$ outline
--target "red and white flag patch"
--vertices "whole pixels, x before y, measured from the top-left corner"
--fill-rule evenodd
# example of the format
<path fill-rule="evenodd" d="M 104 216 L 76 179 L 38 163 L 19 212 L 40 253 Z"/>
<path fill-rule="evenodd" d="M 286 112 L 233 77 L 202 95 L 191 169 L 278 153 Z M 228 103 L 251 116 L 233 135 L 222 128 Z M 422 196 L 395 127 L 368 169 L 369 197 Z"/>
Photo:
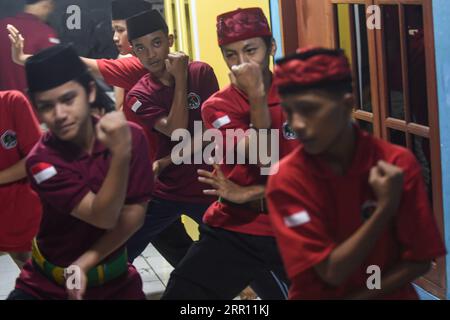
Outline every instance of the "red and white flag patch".
<path fill-rule="evenodd" d="M 307 211 L 303 210 L 303 211 L 298 212 L 286 217 L 284 217 L 284 222 L 287 227 L 291 228 L 299 226 L 307 223 L 311 220 L 310 216 Z"/>
<path fill-rule="evenodd" d="M 227 115 L 225 115 L 215 120 L 212 124 L 214 128 L 219 129 L 225 125 L 226 125 L 232 122 L 229 116 Z"/>
<path fill-rule="evenodd" d="M 141 103 L 136 97 L 132 97 L 131 101 L 130 99 L 130 104 L 133 104 L 131 105 L 131 109 L 134 113 L 138 113 L 137 112 L 142 105 L 142 101 Z"/>
<path fill-rule="evenodd" d="M 45 181 L 53 177 L 57 174 L 56 168 L 52 165 L 48 163 L 41 162 L 34 165 L 31 169 L 31 171 L 35 180 L 37 184 L 40 184 Z"/>
<path fill-rule="evenodd" d="M 53 37 L 49 37 L 49 39 L 48 39 L 50 43 L 55 44 L 60 44 L 60 40 L 57 38 Z"/>

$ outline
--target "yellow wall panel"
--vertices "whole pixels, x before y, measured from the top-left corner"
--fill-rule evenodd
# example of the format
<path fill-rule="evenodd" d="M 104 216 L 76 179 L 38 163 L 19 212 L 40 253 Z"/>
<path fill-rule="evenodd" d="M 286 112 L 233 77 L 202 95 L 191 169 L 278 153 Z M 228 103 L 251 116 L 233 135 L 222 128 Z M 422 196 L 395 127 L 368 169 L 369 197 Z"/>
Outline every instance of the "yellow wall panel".
<path fill-rule="evenodd" d="M 348 58 L 350 63 L 352 62 L 352 45 L 351 36 L 350 21 L 350 17 L 349 10 L 350 8 L 348 4 L 338 4 L 338 15 L 339 37 L 339 42 L 340 48 L 344 50 Z"/>

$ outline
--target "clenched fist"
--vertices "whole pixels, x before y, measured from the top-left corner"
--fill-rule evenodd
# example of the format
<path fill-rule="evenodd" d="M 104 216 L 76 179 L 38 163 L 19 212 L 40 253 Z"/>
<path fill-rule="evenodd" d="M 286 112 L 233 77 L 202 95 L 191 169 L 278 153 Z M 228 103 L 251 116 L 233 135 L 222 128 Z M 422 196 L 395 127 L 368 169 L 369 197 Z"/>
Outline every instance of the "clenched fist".
<path fill-rule="evenodd" d="M 166 66 L 166 70 L 177 80 L 187 80 L 188 70 L 189 56 L 182 52 L 176 52 L 174 53 L 170 53 L 165 61 Z"/>
<path fill-rule="evenodd" d="M 131 151 L 131 147 L 132 141 L 131 136 L 131 132 L 125 117 L 123 113 L 119 111 L 109 113 L 102 117 L 97 124 L 96 128 L 97 138 L 101 142 L 110 150 L 113 155 L 130 155 Z"/>
<path fill-rule="evenodd" d="M 403 173 L 402 169 L 384 161 L 380 161 L 371 169 L 369 177 L 369 183 L 372 188 L 379 203 L 381 205 L 390 209 L 385 211 L 392 214 L 396 214 L 402 196 L 403 184 Z"/>
<path fill-rule="evenodd" d="M 263 75 L 259 65 L 253 62 L 249 62 L 238 65 L 232 66 L 230 74 L 229 74 L 231 82 L 236 86 L 245 92 L 249 97 L 252 96 L 260 97 L 266 95 L 264 86 Z"/>

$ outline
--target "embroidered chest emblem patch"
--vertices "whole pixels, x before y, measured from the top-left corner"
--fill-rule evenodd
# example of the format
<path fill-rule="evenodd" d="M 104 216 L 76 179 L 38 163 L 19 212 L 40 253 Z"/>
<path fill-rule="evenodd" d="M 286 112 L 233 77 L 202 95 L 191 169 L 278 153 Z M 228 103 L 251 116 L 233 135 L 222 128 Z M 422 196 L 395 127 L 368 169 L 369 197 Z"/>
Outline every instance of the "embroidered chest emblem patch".
<path fill-rule="evenodd" d="M 201 103 L 201 99 L 199 95 L 193 92 L 192 92 L 188 94 L 188 109 L 193 110 L 197 109 L 200 107 Z"/>
<path fill-rule="evenodd" d="M 289 125 L 287 121 L 283 124 L 282 129 L 284 138 L 288 140 L 293 140 L 297 139 L 297 135 L 292 129 Z"/>
<path fill-rule="evenodd" d="M 2 134 L 0 138 L 1 144 L 5 149 L 12 149 L 16 147 L 17 145 L 17 137 L 15 132 L 11 130 L 8 130 Z"/>
<path fill-rule="evenodd" d="M 377 206 L 377 202 L 373 200 L 366 200 L 361 207 L 361 217 L 363 221 L 365 221 L 369 219 L 375 211 L 375 210 Z"/>

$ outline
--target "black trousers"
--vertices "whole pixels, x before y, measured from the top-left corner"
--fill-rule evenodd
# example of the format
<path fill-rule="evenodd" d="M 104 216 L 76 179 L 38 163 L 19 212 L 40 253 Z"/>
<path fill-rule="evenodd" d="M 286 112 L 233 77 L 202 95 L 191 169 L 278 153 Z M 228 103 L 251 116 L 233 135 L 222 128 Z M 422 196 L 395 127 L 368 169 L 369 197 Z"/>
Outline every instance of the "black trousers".
<path fill-rule="evenodd" d="M 162 299 L 169 300 L 181 300 L 185 299 L 194 300 L 219 299 L 230 300 L 237 296 L 244 288 L 251 284 L 262 299 L 287 299 L 288 281 L 274 237 L 256 236 L 234 232 L 202 225 L 200 229 L 200 240 L 192 245 L 187 254 L 172 273 Z"/>
<path fill-rule="evenodd" d="M 166 200 L 158 198 L 154 198 L 149 204 L 147 210 L 144 225 L 127 241 L 128 258 L 131 263 L 143 252 L 150 242 L 151 242 L 166 260 L 174 267 L 178 264 L 187 252 L 193 241 L 187 233 L 180 219 L 181 214 L 185 214 L 195 220 L 198 224 L 202 224 L 202 217 L 209 205 L 201 204 L 196 204 Z"/>
<path fill-rule="evenodd" d="M 184 224 L 182 223 L 181 216 L 173 222 L 167 228 L 163 230 L 152 239 L 151 243 L 158 252 L 169 262 L 171 266 L 175 267 L 181 260 L 185 255 L 189 249 L 193 242 L 192 238 L 187 234 Z"/>

